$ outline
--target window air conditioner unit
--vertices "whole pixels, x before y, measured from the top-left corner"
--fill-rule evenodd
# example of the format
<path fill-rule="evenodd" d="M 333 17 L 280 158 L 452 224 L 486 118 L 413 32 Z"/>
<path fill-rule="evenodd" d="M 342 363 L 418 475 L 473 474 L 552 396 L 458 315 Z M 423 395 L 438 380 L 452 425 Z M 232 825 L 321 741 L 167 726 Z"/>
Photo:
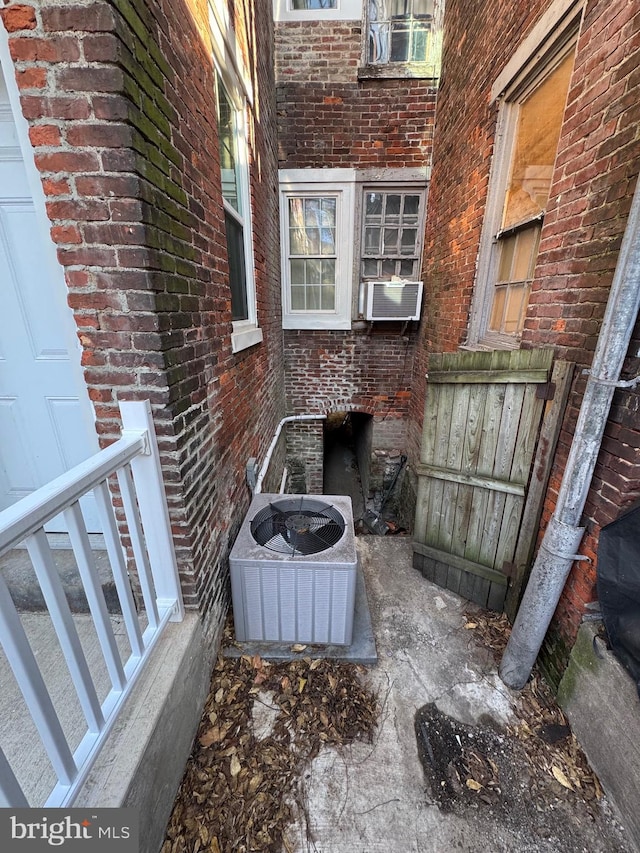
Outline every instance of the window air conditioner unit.
<path fill-rule="evenodd" d="M 420 319 L 423 283 L 419 281 L 367 281 L 367 290 L 365 319 L 370 320 L 405 321 Z"/>

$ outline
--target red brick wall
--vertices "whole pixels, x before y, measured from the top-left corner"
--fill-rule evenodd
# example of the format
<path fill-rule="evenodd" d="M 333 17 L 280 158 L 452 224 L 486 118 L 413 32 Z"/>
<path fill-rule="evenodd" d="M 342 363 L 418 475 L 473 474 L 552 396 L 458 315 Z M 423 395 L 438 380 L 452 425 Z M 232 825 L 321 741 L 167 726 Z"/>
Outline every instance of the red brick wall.
<path fill-rule="evenodd" d="M 545 506 L 543 527 L 553 510 L 584 387 L 582 369 L 590 364 L 606 303 L 640 163 L 640 76 L 637 71 L 640 52 L 640 15 L 635 4 L 622 0 L 586 3 L 565 116 L 522 346 L 553 346 L 558 356 L 578 364 Z M 543 1 L 523 7 L 502 1 L 480 4 L 450 0 L 446 8 L 444 66 L 434 141 L 434 162 L 430 192 L 425 257 L 427 317 L 416 365 L 412 419 L 411 447 L 417 453 L 424 397 L 422 378 L 428 365 L 428 352 L 454 350 L 465 340 L 497 115 L 495 106 L 489 106 L 489 88 L 540 12 L 551 4 Z M 593 562 L 575 565 L 547 639 L 546 658 L 557 676 L 574 637 L 586 603 L 593 600 L 598 528 L 616 517 L 623 507 L 639 496 L 638 448 L 640 441 L 637 392 L 620 390 L 616 395 L 585 513 L 588 532 L 581 549 Z M 638 334 L 629 351 L 626 375 L 637 373 Z"/>
<path fill-rule="evenodd" d="M 216 128 L 213 69 L 209 45 L 201 38 L 207 8 L 203 0 L 173 3 L 163 0 L 49 2 L 42 0 L 27 7 L 11 3 L 2 10 L 25 114 L 47 198 L 47 207 L 83 349 L 86 382 L 95 408 L 100 439 L 106 444 L 119 434 L 118 399 L 150 398 L 160 443 L 174 535 L 187 604 L 218 615 L 225 602 L 225 559 L 250 497 L 244 480 L 246 458 L 263 454 L 283 411 L 282 344 L 279 323 L 279 258 L 277 226 L 257 228 L 254 243 L 259 316 L 265 342 L 235 355 L 231 351 L 231 318 Z M 252 202 L 264 222 L 277 222 L 274 91 L 270 7 L 258 3 L 246 22 L 238 3 L 236 26 L 248 57 L 259 111 L 254 116 L 250 143 L 253 169 Z"/>
<path fill-rule="evenodd" d="M 490 171 L 497 117 L 497 106 L 489 103 L 492 84 L 541 10 L 548 6 L 547 0 L 524 4 L 498 0 L 489 3 L 448 0 L 446 6 L 442 66 L 434 139 L 433 165 L 429 193 L 424 255 L 425 308 L 415 376 L 411 439 L 412 456 L 416 458 L 419 449 L 425 390 L 424 378 L 428 368 L 428 353 L 454 351 L 465 341 Z"/>

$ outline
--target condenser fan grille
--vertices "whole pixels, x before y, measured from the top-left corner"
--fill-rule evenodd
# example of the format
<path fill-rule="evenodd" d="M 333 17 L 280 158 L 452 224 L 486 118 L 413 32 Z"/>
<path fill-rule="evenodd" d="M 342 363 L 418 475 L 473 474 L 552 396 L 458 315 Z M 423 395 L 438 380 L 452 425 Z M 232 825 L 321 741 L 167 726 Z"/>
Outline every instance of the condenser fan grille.
<path fill-rule="evenodd" d="M 286 499 L 271 502 L 256 514 L 249 526 L 255 542 L 277 552 L 292 555 L 312 555 L 323 551 L 339 542 L 345 532 L 345 522 L 340 512 L 331 505 L 307 497 Z"/>

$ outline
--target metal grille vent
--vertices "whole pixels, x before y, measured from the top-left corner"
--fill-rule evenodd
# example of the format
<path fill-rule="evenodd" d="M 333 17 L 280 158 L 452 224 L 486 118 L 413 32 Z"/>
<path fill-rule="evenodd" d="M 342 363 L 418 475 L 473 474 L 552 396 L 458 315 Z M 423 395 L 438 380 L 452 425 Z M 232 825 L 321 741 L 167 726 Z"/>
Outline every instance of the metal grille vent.
<path fill-rule="evenodd" d="M 251 534 L 257 543 L 277 552 L 292 555 L 310 555 L 322 552 L 340 541 L 345 531 L 345 521 L 341 514 L 331 505 L 305 497 L 272 501 L 255 515 L 250 524 Z"/>
<path fill-rule="evenodd" d="M 369 320 L 419 320 L 423 287 L 422 282 L 368 281 L 367 300 L 365 318 Z"/>

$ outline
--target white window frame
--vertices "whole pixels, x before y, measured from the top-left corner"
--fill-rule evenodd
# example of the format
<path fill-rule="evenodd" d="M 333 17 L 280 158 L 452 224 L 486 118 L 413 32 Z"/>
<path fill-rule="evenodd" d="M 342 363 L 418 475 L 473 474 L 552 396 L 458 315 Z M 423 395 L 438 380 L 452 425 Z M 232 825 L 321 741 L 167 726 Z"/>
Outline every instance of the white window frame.
<path fill-rule="evenodd" d="M 499 102 L 494 151 L 491 166 L 486 207 L 481 232 L 466 348 L 517 349 L 520 345 L 520 336 L 496 332 L 489 329 L 500 246 L 496 236 L 500 233 L 505 195 L 510 177 L 509 173 L 513 149 L 516 139 L 519 105 L 528 93 L 537 86 L 559 61 L 575 48 L 584 0 L 556 0 L 523 41 L 494 83 L 491 92 L 491 103 Z"/>
<path fill-rule="evenodd" d="M 212 37 L 214 68 L 218 79 L 223 86 L 230 104 L 235 111 L 236 142 L 238 163 L 237 176 L 239 206 L 242 212 L 241 216 L 223 199 L 224 210 L 242 224 L 245 270 L 245 283 L 247 306 L 247 319 L 232 321 L 231 347 L 234 354 L 262 342 L 264 334 L 258 324 L 255 283 L 253 245 L 253 229 L 250 187 L 249 146 L 247 123 L 248 109 L 252 103 L 253 95 L 248 72 L 244 66 L 226 10 L 210 3 L 209 8 L 209 19 Z"/>
<path fill-rule="evenodd" d="M 280 216 L 282 287 L 282 329 L 347 330 L 351 328 L 354 263 L 355 193 L 356 171 L 351 169 L 296 169 L 280 171 Z M 336 199 L 336 259 L 335 306 L 333 311 L 308 311 L 292 310 L 291 305 L 289 266 L 289 244 L 288 201 L 290 197 L 331 197 Z"/>
<path fill-rule="evenodd" d="M 325 20 L 341 21 L 350 20 L 361 20 L 363 13 L 363 0 L 337 0 L 336 9 L 318 9 L 298 10 L 294 9 L 291 0 L 273 0 L 273 17 L 275 22 L 283 22 Z"/>

